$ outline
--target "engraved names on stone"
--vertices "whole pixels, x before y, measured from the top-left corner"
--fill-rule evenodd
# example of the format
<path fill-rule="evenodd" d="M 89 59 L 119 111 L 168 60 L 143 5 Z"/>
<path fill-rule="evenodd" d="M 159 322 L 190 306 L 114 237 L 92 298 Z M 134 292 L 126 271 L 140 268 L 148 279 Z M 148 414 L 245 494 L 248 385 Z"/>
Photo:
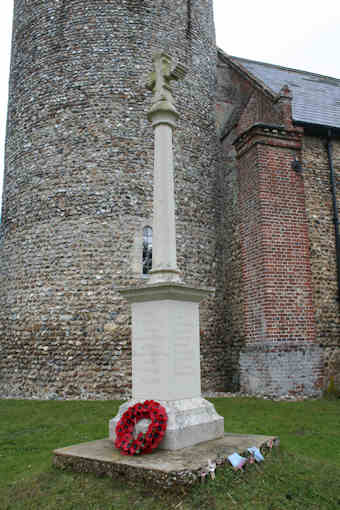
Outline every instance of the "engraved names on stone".
<path fill-rule="evenodd" d="M 152 305 L 144 303 L 133 303 L 133 329 L 135 333 L 133 343 L 133 394 L 135 398 L 148 398 L 171 399 L 189 398 L 200 395 L 200 374 L 198 316 L 198 304 L 181 301 L 164 300 L 160 301 L 153 301 Z"/>

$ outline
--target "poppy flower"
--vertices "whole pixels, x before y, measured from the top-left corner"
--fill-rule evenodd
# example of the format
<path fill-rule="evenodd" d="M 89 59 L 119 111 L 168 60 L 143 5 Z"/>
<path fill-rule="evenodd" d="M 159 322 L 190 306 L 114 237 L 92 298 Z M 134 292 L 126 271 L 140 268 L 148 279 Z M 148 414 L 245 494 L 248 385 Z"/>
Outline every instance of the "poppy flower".
<path fill-rule="evenodd" d="M 131 407 L 123 414 L 116 427 L 116 435 L 115 446 L 120 450 L 123 455 L 136 455 L 142 453 L 151 453 L 157 447 L 164 436 L 167 424 L 167 415 L 165 410 L 159 403 L 152 400 L 148 400 L 143 403 L 138 403 Z M 147 418 L 151 420 L 145 435 L 141 431 L 137 437 L 133 439 L 133 433 L 135 425 L 143 418 Z"/>

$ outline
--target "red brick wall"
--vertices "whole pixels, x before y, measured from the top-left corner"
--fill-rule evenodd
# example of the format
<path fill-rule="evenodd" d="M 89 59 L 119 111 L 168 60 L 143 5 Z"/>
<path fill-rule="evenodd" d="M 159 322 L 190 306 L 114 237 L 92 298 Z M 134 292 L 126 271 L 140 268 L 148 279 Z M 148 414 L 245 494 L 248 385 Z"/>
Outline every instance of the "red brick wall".
<path fill-rule="evenodd" d="M 239 187 L 240 229 L 242 256 L 242 291 L 244 298 L 244 313 L 246 344 L 241 364 L 241 382 L 246 390 L 253 392 L 256 388 L 263 387 L 263 392 L 280 394 L 281 389 L 286 393 L 319 393 L 321 383 L 320 353 L 314 350 L 315 330 L 309 251 L 308 223 L 306 218 L 303 178 L 291 169 L 292 159 L 300 152 L 302 135 L 299 130 L 295 131 L 257 127 L 250 130 L 236 141 L 239 161 Z M 291 357 L 297 343 L 303 345 L 299 369 L 292 367 Z M 273 356 L 279 366 L 284 365 L 285 369 L 272 371 Z M 258 344 L 262 355 L 250 346 Z"/>
<path fill-rule="evenodd" d="M 265 339 L 279 340 L 292 339 L 314 340 L 315 335 L 314 320 L 314 313 L 312 305 L 311 272 L 309 260 L 309 244 L 307 218 L 305 212 L 304 187 L 302 178 L 291 169 L 291 163 L 300 143 L 300 135 L 289 138 L 271 133 L 260 133 L 259 129 L 257 134 L 249 138 L 240 157 L 240 192 L 239 203 L 241 210 L 242 261 L 245 292 L 248 298 L 246 316 L 248 331 L 248 341 L 261 341 Z"/>
<path fill-rule="evenodd" d="M 334 289 L 334 270 L 322 272 L 335 248 L 330 248 L 329 225 L 316 236 L 311 237 L 311 228 L 315 230 L 313 207 L 318 203 L 318 220 L 323 227 L 325 222 L 324 206 L 331 198 L 324 199 L 324 191 L 316 190 L 320 183 L 306 186 L 306 176 L 292 171 L 291 164 L 296 155 L 300 161 L 303 130 L 293 126 L 291 113 L 292 93 L 285 85 L 278 95 L 272 94 L 249 76 L 243 69 L 237 70 L 231 61 L 220 55 L 219 65 L 218 126 L 221 132 L 225 161 L 223 196 L 226 196 L 221 235 L 223 246 L 225 301 L 228 317 L 225 336 L 234 357 L 228 367 L 239 374 L 241 389 L 251 393 L 276 395 L 295 394 L 319 395 L 322 389 L 324 373 L 324 356 L 326 352 L 326 365 L 332 365 L 333 374 L 340 365 L 340 356 L 327 343 L 327 350 L 322 345 L 330 330 L 339 337 L 339 322 L 334 311 L 334 302 L 329 310 L 330 295 Z M 318 253 L 313 257 L 314 244 Z M 312 156 L 320 152 L 318 146 Z M 327 301 L 322 303 L 326 291 Z M 320 257 L 324 250 L 328 254 Z"/>
<path fill-rule="evenodd" d="M 237 129 L 237 133 L 241 134 L 256 123 L 261 123 L 280 124 L 281 116 L 279 108 L 276 108 L 272 101 L 260 91 L 254 90 L 245 109 L 242 114 L 238 123 Z"/>

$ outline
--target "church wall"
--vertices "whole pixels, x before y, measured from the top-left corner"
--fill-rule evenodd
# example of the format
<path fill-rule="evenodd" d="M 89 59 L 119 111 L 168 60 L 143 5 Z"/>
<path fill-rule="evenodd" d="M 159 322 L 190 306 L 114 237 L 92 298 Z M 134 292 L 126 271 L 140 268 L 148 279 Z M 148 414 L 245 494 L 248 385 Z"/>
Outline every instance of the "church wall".
<path fill-rule="evenodd" d="M 258 123 L 281 124 L 280 114 L 279 110 L 276 110 L 273 104 L 273 101 L 266 97 L 262 91 L 254 90 L 247 105 L 242 113 L 237 126 L 237 134 L 241 134 L 255 124 Z"/>
<path fill-rule="evenodd" d="M 243 391 L 261 395 L 320 395 L 323 379 L 322 353 L 316 341 L 309 252 L 308 225 L 305 209 L 304 188 L 302 178 L 292 170 L 291 163 L 295 154 L 300 152 L 302 133 L 298 130 L 269 128 L 264 125 L 247 130 L 235 143 L 238 151 L 240 188 L 239 203 L 241 215 L 240 229 L 242 254 L 241 258 L 242 280 L 241 291 L 244 297 L 243 317 L 245 324 L 245 344 L 240 353 L 240 386 Z"/>
<path fill-rule="evenodd" d="M 333 217 L 333 209 L 330 182 L 330 173 L 325 138 L 305 135 L 303 146 L 303 177 L 305 192 L 306 210 L 309 228 L 310 250 L 316 329 L 317 340 L 324 350 L 325 374 L 325 389 L 329 386 L 331 379 L 340 390 L 340 319 L 338 295 L 335 244 L 335 235 Z M 333 144 L 334 150 L 334 168 L 337 180 L 337 202 L 340 209 L 340 143 L 337 139 Z"/>
<path fill-rule="evenodd" d="M 233 240 L 224 248 L 224 254 L 229 260 L 228 279 L 229 283 L 226 287 L 226 298 L 230 311 L 238 302 L 238 316 L 230 314 L 229 331 L 233 331 L 233 342 L 240 347 L 236 350 L 239 365 L 234 372 L 241 376 L 241 387 L 255 393 L 306 392 L 317 394 L 322 388 L 331 387 L 334 381 L 336 387 L 340 388 L 340 319 L 336 273 L 335 240 L 328 162 L 325 139 L 304 135 L 302 147 L 303 176 L 293 173 L 291 162 L 295 156 L 299 157 L 297 148 L 290 152 L 283 172 L 291 179 L 296 179 L 291 191 L 302 185 L 300 212 L 305 214 L 306 230 L 308 234 L 305 245 L 308 254 L 310 275 L 303 284 L 303 273 L 300 268 L 300 281 L 298 285 L 295 271 L 287 273 L 285 268 L 276 267 L 278 260 L 270 262 L 270 256 L 264 266 L 265 273 L 261 273 L 260 255 L 264 256 L 262 247 L 256 257 L 254 241 L 259 238 L 253 236 L 253 248 L 250 229 L 253 221 L 255 230 L 258 224 L 264 224 L 271 219 L 273 227 L 266 227 L 270 233 L 270 242 L 273 250 L 279 239 L 278 254 L 282 253 L 280 246 L 286 227 L 284 223 L 286 213 L 292 208 L 292 222 L 296 211 L 291 193 L 283 193 L 278 203 L 264 206 L 263 200 L 257 205 L 252 198 L 256 185 L 260 166 L 255 169 L 256 154 L 249 153 L 236 162 L 233 143 L 238 136 L 257 123 L 268 123 L 267 136 L 273 133 L 272 146 L 276 146 L 275 138 L 280 132 L 273 125 L 285 126 L 287 133 L 293 129 L 290 100 L 291 94 L 288 89 L 282 90 L 279 98 L 270 100 L 267 92 L 251 86 L 251 81 L 245 80 L 243 74 L 235 71 L 225 58 L 220 55 L 218 68 L 220 81 L 218 101 L 218 117 L 224 152 L 225 170 L 224 177 L 229 199 L 225 212 L 224 229 Z M 249 293 L 265 292 L 266 278 L 278 279 L 279 285 L 293 283 L 287 295 L 296 289 L 296 297 L 292 293 L 291 308 L 281 301 L 275 314 L 272 302 L 267 308 L 267 316 L 261 325 L 267 328 L 267 334 L 260 335 L 261 323 L 255 335 L 256 321 L 262 321 L 259 312 L 253 313 L 254 323 L 249 322 Z M 265 164 L 271 179 L 278 173 L 277 165 L 283 162 L 278 146 Z M 304 300 L 304 314 L 309 314 L 316 332 L 311 336 L 300 330 L 304 320 L 296 314 Z M 338 208 L 339 202 L 340 141 L 334 141 L 334 163 L 338 184 Z M 287 370 L 300 375 L 300 383 L 293 388 L 287 384 Z M 295 258 L 302 260 L 292 238 L 287 254 L 292 264 Z M 293 320 L 294 315 L 297 321 L 287 338 L 283 327 Z M 278 232 L 274 232 L 275 216 L 282 215 L 283 222 Z M 285 342 L 270 344 L 269 339 L 286 337 Z M 288 316 L 275 328 L 275 320 L 284 313 Z M 310 310 L 306 301 L 308 289 L 312 290 Z M 261 302 L 261 295 L 250 301 L 259 308 Z M 235 253 L 241 264 L 233 266 L 231 262 Z M 241 257 L 240 246 L 246 249 Z M 275 388 L 275 379 L 282 386 Z M 274 180 L 267 184 L 272 190 Z M 247 233 L 242 225 L 247 224 Z M 271 274 L 270 267 L 275 269 Z"/>
<path fill-rule="evenodd" d="M 217 112 L 217 124 L 221 139 L 222 162 L 219 175 L 219 189 L 221 190 L 220 229 L 217 234 L 217 247 L 221 263 L 218 281 L 218 285 L 221 290 L 219 304 L 223 318 L 222 327 L 219 332 L 220 337 L 224 339 L 225 345 L 225 360 L 226 388 L 231 391 L 238 391 L 240 379 L 239 360 L 240 352 L 245 340 L 243 308 L 243 295 L 241 291 L 242 280 L 240 227 L 241 215 L 239 204 L 239 191 L 240 183 L 235 151 L 233 144 L 236 136 L 237 120 L 244 105 L 248 102 L 253 90 L 252 86 L 247 81 L 243 79 L 220 57 L 218 61 Z"/>
<path fill-rule="evenodd" d="M 118 394 L 128 394 L 131 387 L 130 313 L 128 304 L 120 296 L 117 287 L 146 284 L 142 274 L 142 230 L 152 219 L 153 132 L 145 114 L 150 104 L 150 94 L 145 87 L 145 80 L 152 68 L 152 53 L 162 48 L 189 68 L 187 78 L 173 89 L 181 119 L 174 138 L 178 263 L 186 283 L 215 288 L 217 267 L 216 234 L 219 206 L 216 172 L 219 151 L 215 123 L 216 51 L 211 0 L 159 2 L 132 0 L 109 2 L 102 0 L 31 0 L 15 0 L 15 8 L 6 154 L 6 166 L 2 218 L 0 305 L 1 338 L 0 347 L 0 396 L 18 396 L 46 398 L 110 398 Z M 202 384 L 205 389 L 223 388 L 225 381 L 225 356 L 224 339 L 216 336 L 222 325 L 215 303 L 221 301 L 218 292 L 201 306 L 201 348 Z"/>
<path fill-rule="evenodd" d="M 219 177 L 221 194 L 221 214 L 220 229 L 217 233 L 217 250 L 220 263 L 217 285 L 220 298 L 217 303 L 220 308 L 220 314 L 223 318 L 217 335 L 223 340 L 225 346 L 224 359 L 225 372 L 226 376 L 225 389 L 235 391 L 239 391 L 239 354 L 244 341 L 244 324 L 242 310 L 242 299 L 241 286 L 242 274 L 240 262 L 241 258 L 240 230 L 239 191 L 238 173 L 234 154 L 223 152 L 223 161 Z"/>
<path fill-rule="evenodd" d="M 237 251 L 238 265 L 229 265 L 229 278 L 231 285 L 226 288 L 226 297 L 233 296 L 234 304 L 238 303 L 238 317 L 230 315 L 229 331 L 233 331 L 233 351 L 237 353 L 237 368 L 235 373 L 239 379 L 241 390 L 251 393 L 269 395 L 302 394 L 319 395 L 323 384 L 323 351 L 319 347 L 315 333 L 314 312 L 311 288 L 312 275 L 309 254 L 308 224 L 305 203 L 303 181 L 292 169 L 291 163 L 301 148 L 302 131 L 293 128 L 291 118 L 291 95 L 289 89 L 283 89 L 277 98 L 248 81 L 247 94 L 242 73 L 235 72 L 223 59 L 219 64 L 219 76 L 228 86 L 231 102 L 223 98 L 223 87 L 219 88 L 221 92 L 219 108 L 227 114 L 222 117 L 224 124 L 220 129 L 226 164 L 226 181 L 233 191 L 230 195 L 235 197 L 236 207 L 229 206 L 224 218 L 231 218 L 232 242 L 225 250 L 226 255 Z M 228 231 L 228 221 L 223 227 Z M 234 306 L 229 302 L 229 310 Z"/>
<path fill-rule="evenodd" d="M 200 305 L 202 390 L 241 390 L 263 394 L 316 394 L 333 380 L 340 388 L 340 321 L 337 294 L 334 229 L 327 154 L 323 139 L 304 135 L 302 152 L 304 175 L 294 173 L 290 164 L 300 149 L 301 130 L 291 128 L 289 90 L 277 102 L 220 58 L 218 62 L 219 79 L 216 98 L 216 52 L 211 2 L 205 0 L 162 2 L 127 0 L 112 2 L 85 0 L 16 0 L 10 90 L 0 253 L 0 396 L 55 398 L 106 398 L 129 394 L 131 386 L 131 323 L 129 307 L 116 289 L 121 286 L 141 286 L 148 281 L 142 274 L 142 230 L 152 223 L 153 132 L 145 115 L 151 99 L 144 82 L 152 68 L 151 54 L 162 47 L 190 70 L 185 80 L 174 87 L 174 94 L 181 117 L 174 135 L 175 177 L 178 264 L 186 283 L 213 288 L 213 295 Z M 335 143 L 334 164 L 340 186 L 340 142 Z M 250 128 L 256 123 L 269 123 L 257 131 Z M 326 376 L 324 384 L 321 350 L 324 356 Z M 236 137 L 246 132 L 244 138 L 234 145 Z M 222 144 L 217 143 L 215 120 Z M 274 127 L 286 123 L 283 131 Z"/>
<path fill-rule="evenodd" d="M 232 143 L 235 137 L 234 132 L 236 128 L 238 120 L 242 112 L 248 103 L 253 93 L 254 89 L 251 83 L 242 77 L 230 65 L 218 52 L 217 67 L 217 96 L 216 115 L 218 131 L 223 140 L 223 146 L 225 154 L 228 154 L 232 148 Z"/>

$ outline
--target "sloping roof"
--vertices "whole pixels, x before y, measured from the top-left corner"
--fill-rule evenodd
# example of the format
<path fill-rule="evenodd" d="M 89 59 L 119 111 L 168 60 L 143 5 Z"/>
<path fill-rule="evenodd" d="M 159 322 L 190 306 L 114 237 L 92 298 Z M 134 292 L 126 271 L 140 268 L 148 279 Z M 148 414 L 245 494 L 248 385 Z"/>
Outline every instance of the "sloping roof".
<path fill-rule="evenodd" d="M 340 80 L 338 79 L 307 72 L 282 67 L 231 56 L 231 60 L 245 68 L 249 72 L 277 94 L 283 85 L 287 84 L 293 95 L 293 120 L 297 122 L 304 122 L 329 127 L 340 128 Z"/>

